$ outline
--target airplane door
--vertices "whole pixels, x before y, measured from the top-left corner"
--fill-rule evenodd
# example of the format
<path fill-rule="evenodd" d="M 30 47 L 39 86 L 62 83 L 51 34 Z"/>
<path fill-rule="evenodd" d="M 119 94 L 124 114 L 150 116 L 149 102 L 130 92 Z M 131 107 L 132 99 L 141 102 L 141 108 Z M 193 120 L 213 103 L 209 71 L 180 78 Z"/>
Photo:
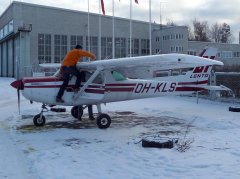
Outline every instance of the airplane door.
<path fill-rule="evenodd" d="M 74 105 L 77 104 L 81 103 L 84 104 L 95 104 L 101 102 L 104 97 L 105 90 L 104 81 L 104 74 L 102 71 L 98 70 L 94 71 L 85 71 L 85 80 L 81 83 L 81 87 L 79 92 L 77 94 L 73 94 L 73 101 Z"/>

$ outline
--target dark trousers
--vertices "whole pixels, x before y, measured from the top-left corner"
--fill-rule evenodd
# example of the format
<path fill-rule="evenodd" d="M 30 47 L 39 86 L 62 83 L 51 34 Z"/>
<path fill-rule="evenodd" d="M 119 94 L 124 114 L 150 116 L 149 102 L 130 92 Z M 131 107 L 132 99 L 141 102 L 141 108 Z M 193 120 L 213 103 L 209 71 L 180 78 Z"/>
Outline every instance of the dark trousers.
<path fill-rule="evenodd" d="M 93 109 L 92 105 L 88 105 L 88 110 L 89 118 L 93 118 Z"/>
<path fill-rule="evenodd" d="M 57 95 L 58 98 L 61 98 L 63 96 L 64 92 L 64 91 L 68 85 L 70 78 L 71 75 L 75 75 L 77 78 L 75 84 L 75 88 L 79 88 L 81 83 L 81 72 L 78 70 L 77 70 L 76 66 L 64 67 L 66 66 L 62 67 L 62 72 L 63 84 L 61 86 Z"/>

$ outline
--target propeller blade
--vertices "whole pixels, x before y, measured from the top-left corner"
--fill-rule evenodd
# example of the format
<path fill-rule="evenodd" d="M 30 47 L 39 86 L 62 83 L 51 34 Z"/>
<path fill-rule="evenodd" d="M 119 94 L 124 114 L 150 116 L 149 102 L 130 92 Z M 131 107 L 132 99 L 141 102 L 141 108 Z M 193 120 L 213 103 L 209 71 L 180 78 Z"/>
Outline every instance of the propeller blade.
<path fill-rule="evenodd" d="M 18 101 L 18 106 L 19 116 L 20 114 L 20 91 L 18 87 L 17 91 Z"/>
<path fill-rule="evenodd" d="M 20 115 L 20 90 L 23 90 L 24 89 L 24 85 L 22 80 L 17 80 L 13 82 L 12 81 L 11 86 L 17 89 L 18 104 L 18 109 Z"/>

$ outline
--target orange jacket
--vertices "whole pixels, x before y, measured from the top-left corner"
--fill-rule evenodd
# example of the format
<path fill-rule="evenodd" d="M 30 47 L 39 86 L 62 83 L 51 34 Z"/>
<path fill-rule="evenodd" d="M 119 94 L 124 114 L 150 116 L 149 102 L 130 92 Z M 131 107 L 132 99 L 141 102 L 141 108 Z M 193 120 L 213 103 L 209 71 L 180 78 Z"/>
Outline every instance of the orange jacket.
<path fill-rule="evenodd" d="M 74 49 L 70 51 L 69 51 L 65 57 L 62 63 L 62 66 L 75 66 L 80 59 L 80 58 L 85 57 L 89 57 L 94 60 L 96 59 L 95 55 L 94 55 L 91 53 L 90 52 L 79 49 Z"/>

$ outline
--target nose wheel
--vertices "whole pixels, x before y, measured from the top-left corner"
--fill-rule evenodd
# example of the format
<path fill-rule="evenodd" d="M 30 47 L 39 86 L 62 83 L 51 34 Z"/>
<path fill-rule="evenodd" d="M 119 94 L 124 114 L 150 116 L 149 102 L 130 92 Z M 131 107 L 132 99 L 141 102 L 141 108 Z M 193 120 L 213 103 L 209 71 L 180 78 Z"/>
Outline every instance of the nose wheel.
<path fill-rule="evenodd" d="M 44 118 L 46 117 L 40 114 L 38 114 L 34 116 L 33 121 L 34 125 L 37 126 L 41 126 L 45 125 L 46 119 Z"/>
<path fill-rule="evenodd" d="M 43 116 L 43 112 L 47 112 L 48 110 L 45 104 L 42 105 L 42 109 L 40 113 L 40 114 L 35 115 L 33 119 L 33 121 L 34 125 L 39 127 L 40 126 L 44 126 L 46 121 L 46 119 L 44 115 Z"/>

